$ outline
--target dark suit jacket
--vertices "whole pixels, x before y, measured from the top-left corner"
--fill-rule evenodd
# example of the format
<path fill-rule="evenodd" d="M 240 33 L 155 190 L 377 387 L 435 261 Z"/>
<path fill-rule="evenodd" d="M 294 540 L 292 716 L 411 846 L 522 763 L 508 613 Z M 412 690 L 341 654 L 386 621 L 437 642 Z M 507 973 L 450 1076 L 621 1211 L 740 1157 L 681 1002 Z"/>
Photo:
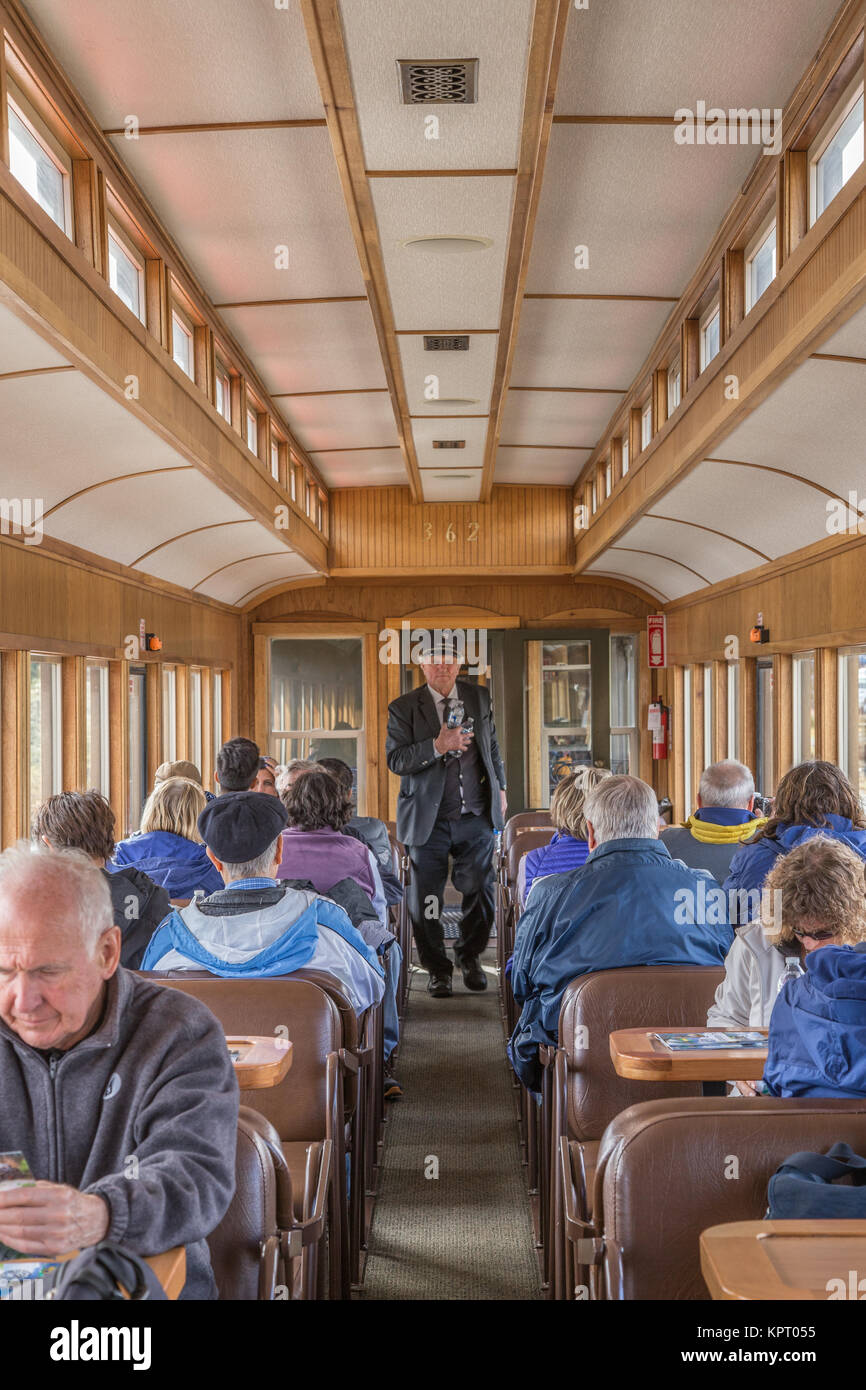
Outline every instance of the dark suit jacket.
<path fill-rule="evenodd" d="M 445 760 L 437 756 L 433 744 L 441 728 L 432 696 L 425 685 L 393 700 L 389 708 L 386 754 L 389 769 L 402 778 L 397 807 L 397 838 L 405 845 L 423 845 L 430 837 L 443 795 L 445 780 Z M 487 794 L 489 811 L 494 827 L 503 828 L 499 791 L 506 781 L 491 710 L 490 695 L 485 687 L 457 680 L 456 691 L 464 706 L 466 716 L 474 717 L 474 734 L 485 780 L 482 790 Z"/>

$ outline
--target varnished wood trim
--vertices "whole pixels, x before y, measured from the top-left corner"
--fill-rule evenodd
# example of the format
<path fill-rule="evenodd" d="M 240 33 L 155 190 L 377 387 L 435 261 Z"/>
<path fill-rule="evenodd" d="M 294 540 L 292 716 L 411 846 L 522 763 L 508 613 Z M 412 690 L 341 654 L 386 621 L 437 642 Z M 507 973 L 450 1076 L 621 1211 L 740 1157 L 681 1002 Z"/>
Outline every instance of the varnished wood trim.
<path fill-rule="evenodd" d="M 400 169 L 384 170 L 365 169 L 365 177 L 370 178 L 402 179 L 407 178 L 456 178 L 479 177 L 515 177 L 519 171 L 515 168 L 470 168 L 468 169 L 416 169 L 404 170 Z"/>
<path fill-rule="evenodd" d="M 492 490 L 497 449 L 518 333 L 521 309 L 551 130 L 554 100 L 570 5 L 569 0 L 536 0 L 530 42 L 518 165 L 510 225 L 504 279 L 499 339 L 490 400 L 490 419 L 485 447 L 484 470 L 481 485 L 481 501 L 488 501 Z"/>
<path fill-rule="evenodd" d="M 334 448 L 313 450 L 312 454 L 317 455 L 334 453 L 357 452 L 364 452 L 384 450 L 393 450 L 400 449 L 401 445 L 384 445 L 338 447 Z"/>
<path fill-rule="evenodd" d="M 591 452 L 595 446 L 572 444 L 565 445 L 543 444 L 534 444 L 512 443 L 500 442 L 498 446 L 500 448 L 522 449 L 555 450 L 563 450 Z"/>
<path fill-rule="evenodd" d="M 370 184 L 365 175 L 365 161 L 348 61 L 337 0 L 300 0 L 309 46 L 326 113 L 328 128 L 380 349 L 413 498 L 420 499 L 421 482 L 409 415 L 409 407 L 399 351 L 396 342 L 394 321 Z"/>
<path fill-rule="evenodd" d="M 370 621 L 348 621 L 340 619 L 331 620 L 324 616 L 322 620 L 314 622 L 304 621 L 296 623 L 288 621 L 266 622 L 252 622 L 251 627 L 252 635 L 281 638 L 327 636 L 331 638 L 342 637 L 353 637 L 366 634 L 376 634 L 379 629 L 377 623 Z"/>
<path fill-rule="evenodd" d="M 227 132 L 250 130 L 295 129 L 324 127 L 328 124 L 324 118 L 301 118 L 235 122 L 209 123 L 195 123 L 155 126 L 138 126 L 138 136 L 148 136 L 168 134 Z M 125 135 L 125 128 L 103 128 L 102 133 L 105 137 Z"/>
<path fill-rule="evenodd" d="M 555 387 L 521 386 L 509 385 L 508 390 L 514 391 L 551 393 L 589 394 L 602 395 L 608 394 L 619 395 L 624 395 L 626 390 L 618 388 L 566 387 Z"/>
<path fill-rule="evenodd" d="M 227 309 L 257 307 L 291 306 L 315 304 L 325 304 L 351 302 L 367 302 L 367 295 L 342 295 L 338 296 L 329 296 L 290 298 L 260 299 L 248 301 L 240 301 L 220 302 L 213 305 L 215 309 Z M 286 393 L 276 393 L 277 395 Z M 272 395 L 272 399 L 277 397 Z"/>
<path fill-rule="evenodd" d="M 667 555 L 638 548 L 621 546 L 616 545 L 609 548 L 608 554 L 614 555 L 618 552 L 637 553 L 664 560 L 683 568 L 707 585 L 711 582 L 697 571 L 683 562 Z"/>
<path fill-rule="evenodd" d="M 129 782 L 129 663 L 122 659 L 109 662 L 108 675 L 109 707 L 109 799 L 115 818 L 115 834 L 117 839 L 124 837 L 127 831 L 137 827 L 127 827 Z"/>
<path fill-rule="evenodd" d="M 738 746 L 739 760 L 750 768 L 756 768 L 757 756 L 756 720 L 757 704 L 757 659 L 745 657 L 739 660 L 739 715 Z"/>
<path fill-rule="evenodd" d="M 815 650 L 815 719 L 816 739 L 815 758 L 835 763 L 839 754 L 838 739 L 838 654 L 834 648 L 820 647 Z"/>
<path fill-rule="evenodd" d="M 285 392 L 275 393 L 273 399 L 280 399 L 345 395 L 366 394 L 388 394 L 388 387 L 374 388 L 339 388 L 327 390 L 295 392 Z"/>
<path fill-rule="evenodd" d="M 599 115 L 555 114 L 553 118 L 553 123 L 563 125 L 653 125 L 672 126 L 676 123 L 674 117 L 670 115 L 621 115 L 617 114 Z"/>
<path fill-rule="evenodd" d="M 227 563 L 213 570 L 206 575 L 192 587 L 192 592 L 194 592 L 210 579 L 220 573 L 237 565 L 244 564 L 260 558 L 273 558 L 281 555 L 282 551 L 271 551 L 248 556 L 245 556 Z M 287 559 L 291 552 L 286 552 Z"/>
<path fill-rule="evenodd" d="M 248 524 L 259 524 L 250 518 L 210 524 L 190 529 L 172 536 L 166 540 L 157 544 L 130 563 L 131 568 L 138 566 L 145 559 L 165 547 L 172 544 L 176 541 L 201 532 L 231 525 Z"/>
<path fill-rule="evenodd" d="M 599 301 L 624 302 L 657 302 L 674 304 L 679 302 L 676 296 L 641 294 L 562 293 L 525 292 L 523 298 L 527 300 Z"/>
<path fill-rule="evenodd" d="M 80 656 L 62 656 L 61 661 L 61 706 L 62 786 L 64 790 L 78 790 L 84 786 L 86 777 L 85 758 L 85 721 L 84 658 Z"/>
<path fill-rule="evenodd" d="M 411 419 L 438 419 L 442 420 L 453 419 L 486 419 L 490 417 L 486 413 L 464 414 L 413 414 L 408 417 Z"/>
<path fill-rule="evenodd" d="M 419 330 L 395 330 L 395 336 L 458 336 L 467 335 L 471 336 L 488 335 L 495 335 L 500 332 L 500 328 L 480 328 L 438 329 L 427 328 Z"/>
<path fill-rule="evenodd" d="M 786 653 L 776 653 L 773 657 L 773 697 L 774 767 L 775 791 L 779 781 L 793 764 L 793 709 L 792 656 Z"/>
<path fill-rule="evenodd" d="M 866 365 L 866 358 L 844 355 L 815 352 L 810 355 L 812 359 L 816 360 L 833 361 L 859 365 Z"/>
<path fill-rule="evenodd" d="M 56 366 L 10 372 L 0 374 L 0 381 L 10 380 L 45 375 L 51 375 L 66 372 L 74 371 L 77 369 L 72 365 L 67 365 L 63 366 Z"/>
<path fill-rule="evenodd" d="M 773 466 L 745 461 L 724 459 L 716 457 L 709 457 L 704 461 L 751 468 L 758 471 L 764 471 L 773 473 L 803 484 L 810 487 L 835 500 L 844 501 L 847 507 L 847 499 L 843 499 L 836 493 L 811 479 L 784 469 Z"/>
<path fill-rule="evenodd" d="M 151 470 L 141 470 L 137 472 L 118 476 L 93 483 L 68 495 L 45 512 L 43 519 L 47 519 L 56 512 L 84 495 L 101 488 L 145 476 L 155 476 L 165 473 L 183 471 L 194 471 L 194 465 L 186 465 L 168 466 Z"/>
<path fill-rule="evenodd" d="M 648 512 L 648 517 L 690 527 L 716 535 L 748 550 L 759 557 L 762 561 L 771 562 L 771 557 L 761 552 L 753 546 L 727 533 L 702 524 L 676 517 L 664 516 L 654 512 Z"/>
<path fill-rule="evenodd" d="M 2 842 L 4 849 L 28 833 L 30 718 L 30 659 L 28 650 L 5 650 L 0 653 L 0 686 L 3 715 L 0 743 L 0 785 L 2 789 L 0 800 L 0 815 L 2 819 Z"/>
<path fill-rule="evenodd" d="M 164 760 L 163 755 L 162 728 L 162 686 L 161 663 L 149 663 L 145 666 L 146 740 L 146 750 L 148 789 L 153 787 L 156 770 Z"/>

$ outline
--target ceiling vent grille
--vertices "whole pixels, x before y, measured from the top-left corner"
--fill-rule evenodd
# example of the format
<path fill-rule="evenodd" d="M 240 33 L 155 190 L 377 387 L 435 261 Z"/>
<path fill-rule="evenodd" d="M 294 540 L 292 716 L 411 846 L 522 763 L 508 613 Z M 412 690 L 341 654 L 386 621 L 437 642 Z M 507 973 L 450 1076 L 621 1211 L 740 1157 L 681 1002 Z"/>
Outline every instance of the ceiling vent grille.
<path fill-rule="evenodd" d="M 434 440 L 432 444 L 434 449 L 460 449 L 465 448 L 466 440 Z"/>
<path fill-rule="evenodd" d="M 468 104 L 477 102 L 478 72 L 478 58 L 467 60 L 397 60 L 403 104 Z"/>
<path fill-rule="evenodd" d="M 469 334 L 463 335 L 424 335 L 424 351 L 459 351 L 468 350 L 469 344 Z"/>

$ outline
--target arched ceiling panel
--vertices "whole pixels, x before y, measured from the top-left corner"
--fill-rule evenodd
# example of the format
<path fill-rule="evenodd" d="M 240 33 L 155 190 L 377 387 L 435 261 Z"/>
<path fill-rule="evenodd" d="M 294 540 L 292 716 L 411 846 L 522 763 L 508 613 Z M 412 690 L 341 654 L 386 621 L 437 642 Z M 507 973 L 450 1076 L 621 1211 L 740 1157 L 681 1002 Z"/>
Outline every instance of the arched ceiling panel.
<path fill-rule="evenodd" d="M 67 359 L 53 349 L 42 337 L 0 303 L 0 376 L 11 373 L 69 366 Z"/>
<path fill-rule="evenodd" d="M 620 545 L 665 555 L 684 563 L 712 584 L 764 563 L 766 558 L 737 543 L 706 528 L 683 524 L 676 520 L 665 520 L 649 515 L 644 517 L 621 538 Z"/>
<path fill-rule="evenodd" d="M 645 554 L 619 546 L 613 546 L 586 568 L 584 573 L 618 577 L 638 584 L 657 595 L 664 601 L 671 601 L 706 586 L 691 570 L 671 559 L 661 556 Z"/>
<path fill-rule="evenodd" d="M 812 543 L 826 535 L 826 496 L 803 481 L 743 465 L 704 461 L 652 507 L 653 512 L 709 526 L 763 552 L 773 559 Z"/>
<path fill-rule="evenodd" d="M 142 558 L 136 567 L 149 574 L 192 589 L 221 563 L 228 563 L 273 549 L 274 553 L 285 553 L 286 549 L 276 534 L 252 520 L 218 524 L 171 540 Z"/>
<path fill-rule="evenodd" d="M 258 591 L 281 581 L 310 576 L 315 573 L 311 566 L 298 556 L 288 552 L 278 555 L 267 555 L 252 557 L 230 564 L 198 585 L 195 591 L 227 603 L 238 604 L 246 602 Z M 219 562 L 219 555 L 215 554 L 214 558 Z"/>

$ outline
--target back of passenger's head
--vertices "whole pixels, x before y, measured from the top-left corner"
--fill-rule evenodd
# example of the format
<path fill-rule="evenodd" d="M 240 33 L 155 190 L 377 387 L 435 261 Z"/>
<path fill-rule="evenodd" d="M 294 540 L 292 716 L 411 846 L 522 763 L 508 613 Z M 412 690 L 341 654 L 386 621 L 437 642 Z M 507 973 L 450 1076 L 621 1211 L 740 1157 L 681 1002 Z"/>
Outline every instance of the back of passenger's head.
<path fill-rule="evenodd" d="M 866 938 L 866 865 L 857 853 L 840 840 L 820 834 L 810 838 L 786 855 L 778 857 L 765 882 L 762 897 L 768 913 L 772 903 L 773 941 L 780 946 L 805 936 L 832 939 L 841 945 L 854 945 Z M 765 925 L 770 936 L 769 925 L 765 916 Z"/>
<path fill-rule="evenodd" d="M 167 831 L 198 843 L 197 819 L 207 803 L 203 789 L 199 784 L 184 778 L 174 777 L 157 785 L 145 803 L 140 826 L 141 833 Z"/>
<path fill-rule="evenodd" d="M 283 800 L 285 793 L 292 784 L 302 773 L 316 768 L 317 764 L 313 761 L 301 759 L 291 759 L 287 764 L 279 766 L 276 773 L 276 785 L 278 794 Z"/>
<path fill-rule="evenodd" d="M 576 839 L 586 840 L 587 836 L 585 813 L 585 801 L 590 792 L 603 780 L 612 776 L 608 769 L 588 766 L 581 768 L 561 779 L 557 784 L 552 797 L 550 811 L 551 823 L 557 831 L 568 834 Z"/>
<path fill-rule="evenodd" d="M 701 777 L 698 790 L 702 806 L 747 810 L 755 793 L 755 787 L 752 772 L 742 763 L 731 758 L 713 764 L 706 768 Z"/>
<path fill-rule="evenodd" d="M 216 757 L 215 776 L 222 792 L 248 791 L 256 777 L 259 766 L 260 753 L 258 747 L 252 740 L 242 737 L 238 737 L 225 742 Z"/>
<path fill-rule="evenodd" d="M 351 794 L 353 787 L 353 773 L 349 765 L 339 758 L 325 757 L 317 760 L 316 766 L 323 768 L 336 777 L 339 783 Z"/>
<path fill-rule="evenodd" d="M 773 813 L 763 830 L 764 835 L 773 835 L 777 827 L 794 825 L 827 826 L 827 816 L 833 814 L 849 819 L 854 827 L 865 828 L 866 823 L 857 793 L 849 780 L 839 767 L 831 762 L 815 760 L 801 763 L 788 771 L 779 782 L 773 805 Z"/>
<path fill-rule="evenodd" d="M 46 841 L 53 850 L 70 849 L 82 851 L 86 855 L 103 862 L 111 858 L 114 852 L 115 816 L 107 799 L 94 788 L 85 792 L 61 792 L 49 798 L 38 807 L 32 817 L 31 832 L 34 842 Z"/>
<path fill-rule="evenodd" d="M 246 878 L 270 877 L 279 859 L 281 834 L 287 823 L 286 811 L 278 798 L 270 794 L 248 791 L 229 797 L 214 798 L 199 815 L 198 829 L 211 857 L 218 863 L 225 883 Z"/>
<path fill-rule="evenodd" d="M 311 770 L 303 772 L 290 786 L 282 798 L 292 828 L 307 831 L 312 831 L 328 827 L 338 831 L 342 830 L 351 817 L 351 799 L 343 787 L 331 773 L 315 766 Z"/>
<path fill-rule="evenodd" d="M 170 762 L 165 762 L 158 767 L 154 776 L 154 782 L 155 786 L 174 777 L 180 777 L 202 784 L 202 777 L 199 768 L 192 762 L 185 760 Z"/>
<path fill-rule="evenodd" d="M 19 843 L 0 854 L 0 939 L 4 928 L 11 927 L 16 940 L 71 931 L 83 944 L 89 956 L 93 956 L 103 933 L 114 926 L 114 916 L 106 875 L 86 853 L 70 848 L 55 852 L 40 844 Z"/>
<path fill-rule="evenodd" d="M 617 775 L 602 780 L 586 796 L 583 813 L 586 821 L 592 825 L 597 844 L 619 839 L 654 839 L 658 837 L 658 804 L 654 790 L 642 780 L 631 776 Z"/>

